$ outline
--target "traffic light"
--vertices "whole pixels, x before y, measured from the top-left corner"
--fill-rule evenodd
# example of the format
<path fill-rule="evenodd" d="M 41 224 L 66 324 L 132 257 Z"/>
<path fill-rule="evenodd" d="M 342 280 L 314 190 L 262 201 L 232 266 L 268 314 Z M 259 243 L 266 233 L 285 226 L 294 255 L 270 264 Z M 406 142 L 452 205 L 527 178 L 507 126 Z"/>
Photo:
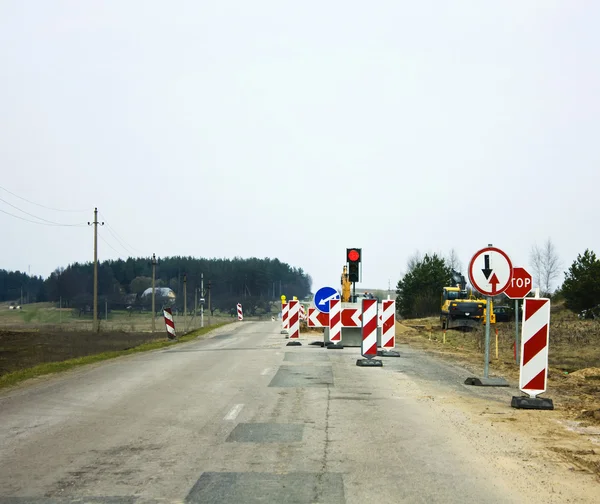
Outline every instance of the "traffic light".
<path fill-rule="evenodd" d="M 350 282 L 360 282 L 360 265 L 362 257 L 361 248 L 348 248 L 347 251 L 348 273 Z"/>

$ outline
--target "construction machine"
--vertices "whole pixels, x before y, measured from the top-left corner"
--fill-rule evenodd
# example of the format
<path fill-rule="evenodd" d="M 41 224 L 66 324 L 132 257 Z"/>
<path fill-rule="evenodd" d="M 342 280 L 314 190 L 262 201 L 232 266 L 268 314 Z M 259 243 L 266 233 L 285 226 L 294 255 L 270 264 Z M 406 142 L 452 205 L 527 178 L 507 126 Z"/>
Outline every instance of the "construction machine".
<path fill-rule="evenodd" d="M 349 276 L 346 265 L 344 265 L 342 274 L 341 279 L 341 287 L 342 285 L 341 294 L 341 302 L 349 302 L 351 298 L 351 283 L 349 279 Z"/>
<path fill-rule="evenodd" d="M 467 292 L 465 276 L 452 269 L 452 286 L 443 287 L 442 294 L 440 320 L 443 329 L 456 329 L 467 330 L 475 328 L 480 325 L 485 323 L 486 317 L 487 301 L 484 299 L 477 299 L 472 292 Z M 495 316 L 493 312 L 493 304 L 491 304 L 490 322 L 495 324 Z"/>

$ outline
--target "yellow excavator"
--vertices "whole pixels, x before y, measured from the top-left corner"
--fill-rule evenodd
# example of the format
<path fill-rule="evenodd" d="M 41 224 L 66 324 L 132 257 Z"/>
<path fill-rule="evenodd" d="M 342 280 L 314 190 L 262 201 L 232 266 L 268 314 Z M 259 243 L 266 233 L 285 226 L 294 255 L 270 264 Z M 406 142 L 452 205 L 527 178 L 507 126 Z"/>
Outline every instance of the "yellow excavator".
<path fill-rule="evenodd" d="M 486 317 L 487 301 L 484 299 L 479 299 L 475 298 L 472 292 L 467 292 L 466 285 L 466 281 L 463 275 L 452 269 L 452 282 L 454 285 L 443 287 L 442 293 L 440 319 L 442 329 L 452 329 L 469 330 L 486 323 Z M 490 323 L 495 323 L 495 315 L 493 312 L 493 303 L 490 303 Z"/>
<path fill-rule="evenodd" d="M 341 293 L 341 302 L 349 302 L 351 298 L 351 283 L 349 279 L 349 275 L 347 271 L 347 267 L 348 266 L 344 265 L 342 274 L 341 279 L 342 292 Z"/>

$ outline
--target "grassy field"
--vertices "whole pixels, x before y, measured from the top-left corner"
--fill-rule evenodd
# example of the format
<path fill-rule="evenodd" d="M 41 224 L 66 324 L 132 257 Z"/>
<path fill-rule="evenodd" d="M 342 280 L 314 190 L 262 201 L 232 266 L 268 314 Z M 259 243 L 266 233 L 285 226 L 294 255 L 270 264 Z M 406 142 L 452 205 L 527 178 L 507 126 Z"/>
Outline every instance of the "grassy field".
<path fill-rule="evenodd" d="M 0 330 L 42 329 L 56 331 L 92 331 L 92 315 L 80 315 L 70 308 L 59 309 L 50 303 L 37 303 L 23 306 L 21 310 L 9 310 L 8 305 L 0 304 Z M 131 313 L 124 311 L 111 311 L 107 319 L 103 309 L 99 309 L 99 316 L 100 331 L 150 332 L 152 328 L 152 318 L 151 313 Z M 184 319 L 183 315 L 173 315 L 177 329 L 186 332 L 200 327 L 200 319 L 199 315 L 195 317 L 189 315 Z M 206 312 L 204 318 L 204 325 L 233 320 L 229 315 L 217 315 L 212 317 Z M 164 321 L 161 315 L 156 315 L 156 330 L 161 332 L 164 328 Z"/>
<path fill-rule="evenodd" d="M 163 316 L 156 316 L 156 330 L 152 333 L 152 316 L 148 313 L 113 312 L 108 314 L 108 319 L 101 318 L 99 332 L 92 332 L 92 316 L 80 316 L 71 309 L 58 309 L 50 303 L 23 305 L 23 310 L 10 310 L 7 305 L 0 305 L 0 386 L 15 383 L 23 379 L 129 353 L 175 344 L 167 339 Z M 179 342 L 187 340 L 233 320 L 230 316 L 205 316 L 202 330 L 200 317 L 175 315 L 174 319 Z"/>
<path fill-rule="evenodd" d="M 68 370 L 72 368 L 129 354 L 158 349 L 192 340 L 228 323 L 223 322 L 192 331 L 172 341 L 151 333 L 84 333 L 73 331 L 57 333 L 35 332 L 23 331 L 19 333 L 7 331 L 0 331 L 0 388 L 13 385 L 27 379 Z"/>

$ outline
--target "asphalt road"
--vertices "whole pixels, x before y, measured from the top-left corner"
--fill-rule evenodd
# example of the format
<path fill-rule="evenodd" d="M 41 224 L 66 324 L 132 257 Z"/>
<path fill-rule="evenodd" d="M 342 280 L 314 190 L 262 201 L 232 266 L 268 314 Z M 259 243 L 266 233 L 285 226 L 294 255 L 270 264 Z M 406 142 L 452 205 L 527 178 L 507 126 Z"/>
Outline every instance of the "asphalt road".
<path fill-rule="evenodd" d="M 471 388 L 463 384 L 465 371 L 408 349 L 402 349 L 402 357 L 385 359 L 383 368 L 357 368 L 358 349 L 329 350 L 313 346 L 287 347 L 278 323 L 244 323 L 221 329 L 215 337 L 158 351 L 125 357 L 42 380 L 0 394 L 0 503 L 53 502 L 183 502 L 210 504 L 271 503 L 422 503 L 585 502 L 593 481 L 589 475 L 575 474 L 561 480 L 565 468 L 537 458 L 523 437 L 507 435 L 473 416 L 473 401 L 504 415 L 512 390 Z"/>

